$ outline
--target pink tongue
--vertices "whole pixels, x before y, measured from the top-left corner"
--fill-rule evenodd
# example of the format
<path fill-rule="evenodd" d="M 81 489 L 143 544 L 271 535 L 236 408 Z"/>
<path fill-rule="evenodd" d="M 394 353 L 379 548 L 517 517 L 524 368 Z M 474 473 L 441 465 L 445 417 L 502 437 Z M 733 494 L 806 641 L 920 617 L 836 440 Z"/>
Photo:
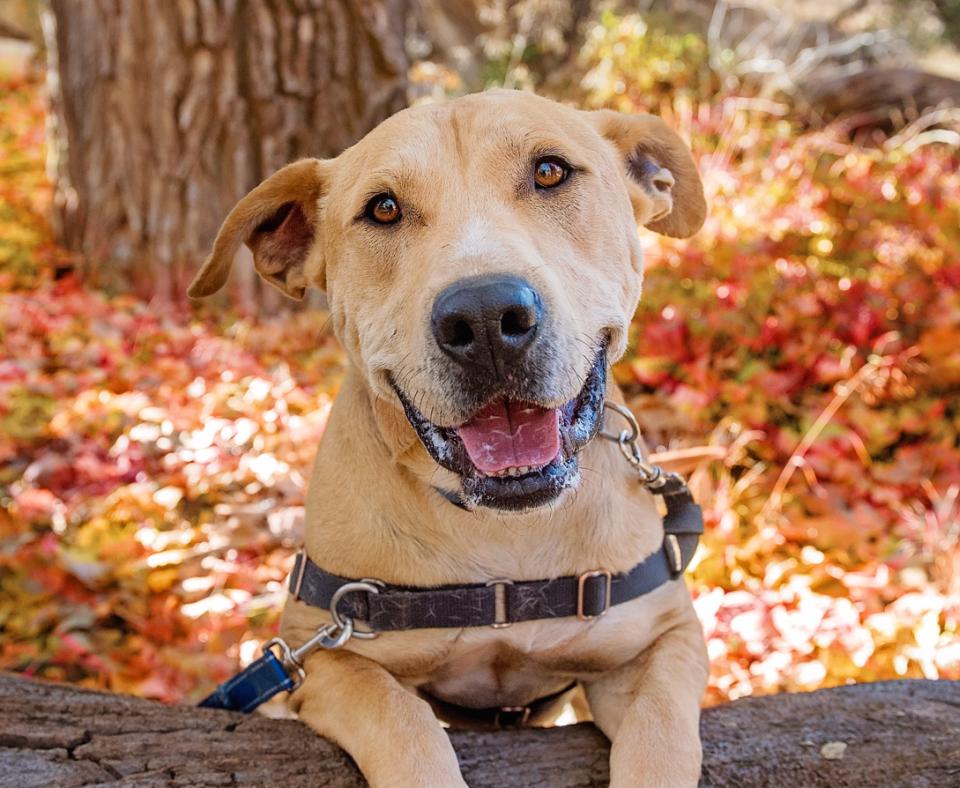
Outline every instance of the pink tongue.
<path fill-rule="evenodd" d="M 515 467 L 546 465 L 557 456 L 560 446 L 558 409 L 545 409 L 531 404 L 509 401 L 498 401 L 490 404 L 457 430 L 474 464 L 484 475 Z"/>

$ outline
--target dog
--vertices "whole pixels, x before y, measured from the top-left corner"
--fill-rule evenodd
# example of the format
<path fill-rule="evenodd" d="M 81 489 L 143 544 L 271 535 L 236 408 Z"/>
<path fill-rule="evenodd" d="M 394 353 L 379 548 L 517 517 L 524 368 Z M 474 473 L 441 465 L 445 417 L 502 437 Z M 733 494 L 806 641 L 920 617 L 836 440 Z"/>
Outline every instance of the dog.
<path fill-rule="evenodd" d="M 373 786 L 465 786 L 435 708 L 526 710 L 578 683 L 594 721 L 611 741 L 611 786 L 695 786 L 700 773 L 699 707 L 709 673 L 703 636 L 683 579 L 676 576 L 631 601 L 610 605 L 609 583 L 659 550 L 666 537 L 656 503 L 613 443 L 598 439 L 604 400 L 624 402 L 606 370 L 627 348 L 629 325 L 640 297 L 643 268 L 638 226 L 673 237 L 689 237 L 703 224 L 707 205 L 691 151 L 657 116 L 578 110 L 529 93 L 496 90 L 399 111 L 333 160 L 297 160 L 264 181 L 233 207 L 189 290 L 191 297 L 208 296 L 224 286 L 240 244 L 247 244 L 260 277 L 295 299 L 312 287 L 326 293 L 333 327 L 349 362 L 312 470 L 306 507 L 305 557 L 328 576 L 353 579 L 369 592 L 347 606 L 358 615 L 380 589 L 417 590 L 492 589 L 494 625 L 430 627 L 431 607 L 415 627 L 362 638 L 360 621 L 341 648 L 315 650 L 304 662 L 305 678 L 290 699 L 301 720 L 348 751 Z M 527 581 L 579 577 L 578 614 L 505 623 L 504 601 Z M 302 644 L 333 620 L 329 612 L 304 601 L 296 587 L 284 609 L 280 633 L 290 644 Z M 582 616 L 586 581 L 602 601 Z"/>

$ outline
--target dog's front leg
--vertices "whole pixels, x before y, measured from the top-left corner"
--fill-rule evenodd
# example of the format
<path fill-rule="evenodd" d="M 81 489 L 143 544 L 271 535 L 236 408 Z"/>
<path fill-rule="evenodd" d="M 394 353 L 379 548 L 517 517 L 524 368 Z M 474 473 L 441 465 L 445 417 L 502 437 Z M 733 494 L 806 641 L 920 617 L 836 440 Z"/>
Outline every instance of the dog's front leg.
<path fill-rule="evenodd" d="M 401 786 L 439 788 L 465 786 L 452 745 L 429 705 L 405 689 L 392 675 L 376 662 L 348 651 L 326 651 L 313 654 L 305 663 L 306 679 L 292 697 L 291 704 L 301 719 L 321 735 L 336 742 L 351 755 L 373 788 Z"/>
<path fill-rule="evenodd" d="M 660 636 L 649 648 L 625 665 L 585 684 L 586 693 L 595 722 L 612 742 L 610 766 L 612 787 L 645 786 L 660 788 L 697 785 L 701 767 L 701 747 L 699 733 L 700 702 L 707 683 L 708 663 L 702 631 L 691 607 L 689 613 L 679 625 Z"/>

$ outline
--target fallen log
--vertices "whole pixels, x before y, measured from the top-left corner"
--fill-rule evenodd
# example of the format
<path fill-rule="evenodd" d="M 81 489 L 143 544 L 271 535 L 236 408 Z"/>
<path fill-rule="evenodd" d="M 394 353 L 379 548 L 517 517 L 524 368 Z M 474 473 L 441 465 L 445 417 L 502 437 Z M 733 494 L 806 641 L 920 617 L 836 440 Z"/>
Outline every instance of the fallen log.
<path fill-rule="evenodd" d="M 796 89 L 795 100 L 827 121 L 840 117 L 855 118 L 861 116 L 868 125 L 883 124 L 897 112 L 908 119 L 917 117 L 924 112 L 942 106 L 960 107 L 960 81 L 913 68 L 899 67 L 869 67 L 864 70 L 825 79 L 816 75 L 804 80 Z"/>
<path fill-rule="evenodd" d="M 0 786 L 15 788 L 117 784 L 167 786 L 324 786 L 343 788 L 364 785 L 354 765 L 340 749 L 318 737 L 298 722 L 186 707 L 174 707 L 136 698 L 90 691 L 0 674 Z M 705 753 L 702 786 L 937 786 L 960 785 L 960 682 L 904 680 L 742 700 L 704 711 L 702 726 Z M 470 786 L 606 786 L 608 742 L 592 725 L 540 730 L 450 733 Z"/>

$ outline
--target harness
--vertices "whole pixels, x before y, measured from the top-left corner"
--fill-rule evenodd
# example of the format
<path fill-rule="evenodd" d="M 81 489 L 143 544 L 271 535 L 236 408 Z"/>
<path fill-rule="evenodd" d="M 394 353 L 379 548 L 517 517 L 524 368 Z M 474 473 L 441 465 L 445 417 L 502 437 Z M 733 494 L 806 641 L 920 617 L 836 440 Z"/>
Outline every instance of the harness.
<path fill-rule="evenodd" d="M 297 600 L 328 611 L 333 622 L 320 628 L 308 641 L 294 650 L 280 637 L 265 643 L 262 656 L 223 684 L 201 702 L 200 706 L 249 712 L 281 691 L 292 691 L 305 679 L 304 658 L 317 649 L 339 649 L 352 638 L 371 639 L 384 632 L 429 628 L 508 627 L 517 622 L 573 617 L 586 622 L 603 616 L 611 607 L 636 599 L 681 576 L 692 559 L 703 530 L 703 516 L 682 477 L 643 461 L 639 446 L 639 428 L 633 414 L 623 406 L 607 401 L 603 406 L 625 418 L 630 428 L 616 434 L 600 431 L 601 438 L 617 442 L 626 460 L 632 465 L 644 487 L 664 501 L 666 512 L 663 521 L 664 538 L 661 547 L 625 573 L 614 573 L 601 567 L 578 574 L 527 582 L 497 577 L 486 582 L 425 587 L 387 584 L 375 579 L 342 578 L 321 568 L 301 550 L 296 557 L 288 591 Z M 521 716 L 529 716 L 529 707 L 509 707 L 514 711 L 528 710 Z"/>

